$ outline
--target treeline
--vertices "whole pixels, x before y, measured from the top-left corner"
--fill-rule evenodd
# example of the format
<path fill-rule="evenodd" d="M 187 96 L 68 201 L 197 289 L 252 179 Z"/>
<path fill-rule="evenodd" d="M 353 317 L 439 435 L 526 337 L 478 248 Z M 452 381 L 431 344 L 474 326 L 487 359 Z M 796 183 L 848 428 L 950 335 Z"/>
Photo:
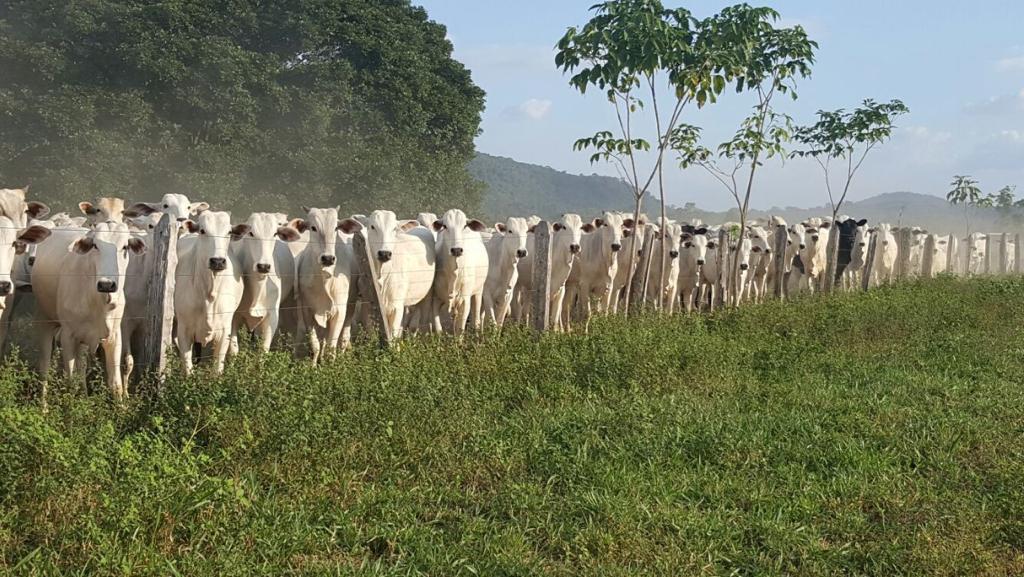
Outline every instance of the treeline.
<path fill-rule="evenodd" d="M 333 0 L 318 2 L 152 2 L 145 0 L 12 0 L 0 3 L 0 169 L 2 186 L 32 185 L 34 194 L 60 209 L 70 209 L 78 200 L 106 195 L 151 200 L 166 192 L 182 192 L 234 211 L 273 210 L 307 205 L 340 206 L 347 212 L 362 212 L 381 205 L 400 211 L 479 206 L 481 187 L 467 172 L 485 98 L 462 64 L 452 59 L 445 28 L 407 0 Z"/>

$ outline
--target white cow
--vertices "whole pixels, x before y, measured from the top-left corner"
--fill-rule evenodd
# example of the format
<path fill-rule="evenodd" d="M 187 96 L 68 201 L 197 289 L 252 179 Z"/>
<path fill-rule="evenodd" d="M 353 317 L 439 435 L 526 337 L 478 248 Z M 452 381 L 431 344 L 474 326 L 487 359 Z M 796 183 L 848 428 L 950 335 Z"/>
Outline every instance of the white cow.
<path fill-rule="evenodd" d="M 148 291 L 150 279 L 154 278 L 156 261 L 148 250 L 137 254 L 131 252 L 126 270 L 124 291 L 125 301 L 124 316 L 121 323 L 124 382 L 129 382 L 134 369 L 134 360 L 137 353 L 141 351 L 145 335 L 146 317 L 151 308 Z M 130 232 L 139 237 L 148 239 L 151 232 L 157 225 L 162 217 L 162 213 L 153 212 L 145 216 L 139 216 L 126 219 Z M 176 227 L 177 223 L 171 225 Z"/>
<path fill-rule="evenodd" d="M 617 213 L 606 211 L 592 222 L 582 225 L 581 251 L 572 264 L 569 276 L 566 281 L 565 302 L 562 314 L 563 329 L 569 330 L 572 311 L 578 304 L 585 331 L 588 329 L 594 300 L 596 299 L 598 313 L 603 313 L 611 309 L 611 300 L 613 296 L 613 286 L 619 265 L 618 254 L 623 246 L 623 231 L 627 227 L 627 221 Z M 628 219 L 628 225 L 632 227 L 632 219 Z"/>
<path fill-rule="evenodd" d="M 761 302 L 767 290 L 767 278 L 772 267 L 773 257 L 771 241 L 773 237 L 762 226 L 753 225 L 748 228 L 748 235 L 751 242 L 751 258 L 750 267 L 752 271 L 750 280 L 745 287 L 748 297 L 755 303 Z"/>
<path fill-rule="evenodd" d="M 263 352 L 269 351 L 279 325 L 281 303 L 293 294 L 296 283 L 296 263 L 287 244 L 299 239 L 299 232 L 294 228 L 280 225 L 282 215 L 271 213 L 252 213 L 246 223 L 250 230 L 237 242 L 231 243 L 230 249 L 236 261 L 241 266 L 243 281 L 243 296 L 234 318 L 233 335 L 233 348 L 237 351 L 237 331 L 243 326 L 258 334 Z"/>
<path fill-rule="evenodd" d="M 0 189 L 0 216 L 4 216 L 11 220 L 18 228 L 27 228 L 29 219 L 43 219 L 50 211 L 49 207 L 39 201 L 25 201 L 29 186 L 18 189 Z"/>
<path fill-rule="evenodd" d="M 683 226 L 675 221 L 669 220 L 662 223 L 653 240 L 652 259 L 648 280 L 650 289 L 648 294 L 649 300 L 653 302 L 657 299 L 661 299 L 658 306 L 663 306 L 670 315 L 674 310 L 679 291 L 680 261 L 679 257 L 683 234 Z M 661 283 L 661 274 L 659 266 L 659 261 L 664 268 L 664 284 Z"/>
<path fill-rule="evenodd" d="M 24 275 L 29 275 L 31 270 L 26 258 L 29 248 L 35 248 L 37 244 L 50 236 L 50 227 L 34 224 L 22 229 L 11 219 L 6 216 L 0 216 L 0 353 L 4 348 L 10 326 L 10 322 L 17 296 L 15 292 L 19 285 L 30 284 L 31 280 Z"/>
<path fill-rule="evenodd" d="M 875 256 L 871 272 L 872 286 L 886 284 L 892 280 L 897 259 L 898 247 L 891 225 L 887 223 L 881 223 L 871 231 L 876 238 Z"/>
<path fill-rule="evenodd" d="M 708 229 L 709 237 L 706 244 L 704 262 L 700 269 L 700 292 L 698 298 L 702 306 L 706 302 L 710 311 L 714 310 L 716 304 L 724 301 L 725 295 L 719 295 L 717 286 L 722 272 L 719 263 L 721 251 L 725 250 L 725 254 L 728 255 L 727 248 L 720 247 L 718 229 Z"/>
<path fill-rule="evenodd" d="M 188 234 L 179 238 L 177 246 L 178 258 L 174 299 L 174 308 L 177 320 L 177 342 L 185 374 L 191 373 L 193 366 L 192 352 L 194 345 L 204 346 L 212 343 L 214 368 L 217 374 L 222 373 L 230 347 L 233 316 L 237 310 L 243 294 L 241 268 L 229 249 L 229 244 L 240 239 L 250 231 L 247 224 L 231 225 L 229 213 L 207 210 L 183 222 Z"/>
<path fill-rule="evenodd" d="M 681 242 L 679 262 L 679 274 L 677 285 L 686 312 L 691 312 L 696 302 L 700 281 L 701 268 L 705 265 L 709 241 L 707 236 L 708 229 L 702 226 L 696 229 L 693 225 L 683 225 L 681 232 Z"/>
<path fill-rule="evenodd" d="M 827 258 L 827 249 L 830 223 L 817 218 L 804 223 L 804 230 L 805 246 L 800 252 L 800 257 L 804 268 L 802 278 L 806 284 L 802 287 L 816 293 L 820 279 L 825 273 Z"/>
<path fill-rule="evenodd" d="M 502 327 L 506 316 L 509 312 L 515 288 L 519 279 L 519 261 L 529 256 L 527 245 L 529 227 L 525 218 L 510 217 L 505 223 L 495 224 L 495 231 L 487 245 L 489 264 L 487 279 L 484 286 L 483 303 L 485 316 L 498 328 Z"/>
<path fill-rule="evenodd" d="M 354 305 L 353 292 L 357 289 L 353 285 L 354 256 L 351 236 L 358 228 L 351 225 L 343 225 L 339 220 L 337 208 L 303 208 L 306 218 L 291 220 L 291 227 L 308 236 L 305 246 L 295 259 L 296 275 L 296 301 L 298 309 L 298 325 L 295 349 L 297 355 L 301 352 L 302 336 L 306 339 L 312 359 L 317 362 L 326 355 L 333 353 L 339 346 L 344 350 L 350 345 L 352 316 Z M 359 222 L 347 218 L 346 222 Z"/>
<path fill-rule="evenodd" d="M 434 330 L 439 333 L 442 329 L 441 318 L 442 312 L 446 312 L 451 316 L 454 335 L 460 335 L 464 332 L 468 319 L 475 330 L 480 328 L 483 294 L 489 266 L 488 253 L 480 233 L 486 228 L 482 221 L 468 219 L 463 211 L 452 208 L 432 224 L 433 231 L 437 234 L 436 245 L 436 267 L 434 283 L 433 306 Z"/>
<path fill-rule="evenodd" d="M 127 384 L 123 378 L 120 365 L 122 350 L 121 323 L 125 307 L 124 289 L 129 253 L 142 253 L 146 248 L 144 241 L 132 235 L 125 223 L 103 222 L 90 229 L 55 229 L 48 242 L 39 245 L 32 273 L 32 283 L 37 305 L 37 334 L 39 338 L 39 371 L 43 380 L 43 402 L 46 394 L 46 375 L 49 369 L 54 337 L 59 335 L 65 376 L 76 375 L 84 379 L 85 366 L 77 363 L 80 353 L 90 354 L 101 346 L 104 353 L 107 382 L 115 399 L 119 401 L 127 396 Z"/>
<path fill-rule="evenodd" d="M 400 338 L 403 330 L 403 320 L 406 307 L 415 307 L 430 297 L 434 284 L 436 252 L 433 234 L 414 220 L 398 220 L 392 211 L 376 210 L 361 222 L 355 219 L 347 219 L 341 222 L 342 229 L 361 233 L 365 237 L 372 273 L 377 284 L 380 308 L 391 334 L 392 339 Z"/>
<path fill-rule="evenodd" d="M 124 210 L 123 215 L 130 218 L 140 216 L 144 216 L 154 212 L 166 213 L 179 222 L 184 222 L 191 217 L 209 209 L 209 205 L 205 202 L 191 202 L 184 194 L 164 194 L 160 202 L 154 203 L 139 202 Z"/>
<path fill-rule="evenodd" d="M 563 215 L 552 227 L 553 233 L 550 244 L 550 252 L 549 312 L 555 331 L 560 332 L 565 330 L 562 325 L 562 308 L 566 291 L 566 284 L 575 260 L 581 251 L 581 245 L 583 233 L 582 229 L 583 223 L 581 217 L 576 214 L 569 213 Z"/>
<path fill-rule="evenodd" d="M 629 281 L 631 267 L 635 270 L 639 263 L 643 245 L 645 241 L 645 234 L 647 222 L 645 215 L 641 215 L 638 226 L 633 225 L 633 218 L 631 214 L 620 213 L 623 219 L 624 224 L 629 223 L 623 232 L 623 249 L 617 253 L 618 265 L 612 288 L 611 305 L 613 314 L 617 314 L 620 302 L 624 297 L 626 285 Z M 630 245 L 635 245 L 631 251 Z"/>

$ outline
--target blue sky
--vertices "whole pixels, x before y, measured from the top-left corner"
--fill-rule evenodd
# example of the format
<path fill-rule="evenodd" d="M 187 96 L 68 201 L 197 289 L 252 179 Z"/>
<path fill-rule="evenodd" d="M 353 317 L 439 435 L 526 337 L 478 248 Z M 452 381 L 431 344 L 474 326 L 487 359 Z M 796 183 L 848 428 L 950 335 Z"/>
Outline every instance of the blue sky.
<path fill-rule="evenodd" d="M 943 195 L 953 174 L 966 173 L 980 180 L 984 190 L 993 191 L 1006 184 L 1020 184 L 1024 194 L 1024 33 L 1024 3 L 1018 0 L 944 1 L 869 0 L 843 1 L 780 0 L 770 4 L 781 13 L 785 25 L 801 24 L 820 45 L 812 77 L 800 83 L 798 101 L 779 101 L 777 108 L 803 123 L 811 120 L 815 110 L 854 106 L 866 97 L 881 100 L 901 98 L 912 110 L 900 120 L 894 138 L 868 158 L 850 193 L 851 200 L 897 190 Z M 488 94 L 478 150 L 571 172 L 616 175 L 612 166 L 589 164 L 587 154 L 571 150 L 573 140 L 613 125 L 612 109 L 600 95 L 579 96 L 553 64 L 553 46 L 568 26 L 582 24 L 589 16 L 588 9 L 596 0 L 521 0 L 515 3 L 495 0 L 414 0 L 426 7 L 431 18 L 446 25 L 458 59 L 469 67 L 475 80 Z M 753 200 L 755 207 L 823 205 L 825 198 L 820 169 L 811 160 L 769 164 L 756 182 Z M 713 106 L 684 115 L 684 121 L 704 127 L 707 144 L 715 144 L 729 137 L 753 103 L 752 96 L 729 93 Z M 672 167 L 667 183 L 667 199 L 676 204 L 693 201 L 706 208 L 726 208 L 733 202 L 721 186 L 695 167 L 684 173 Z M 668 0 L 667 6 L 684 5 L 702 17 L 730 3 L 707 0 L 678 4 Z"/>

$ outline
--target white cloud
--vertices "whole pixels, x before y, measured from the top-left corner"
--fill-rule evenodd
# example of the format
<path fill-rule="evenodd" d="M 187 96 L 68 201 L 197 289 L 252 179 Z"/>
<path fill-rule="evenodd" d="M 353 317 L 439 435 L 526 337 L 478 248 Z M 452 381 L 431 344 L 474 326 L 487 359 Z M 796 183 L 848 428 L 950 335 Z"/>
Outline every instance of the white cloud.
<path fill-rule="evenodd" d="M 986 170 L 1019 170 L 1024 164 L 1024 130 L 1012 129 L 1005 129 L 993 134 L 976 146 L 972 152 L 968 155 L 966 164 L 974 168 Z"/>
<path fill-rule="evenodd" d="M 1024 111 L 1024 88 L 1015 94 L 1006 94 L 992 97 L 980 103 L 969 103 L 965 106 L 965 110 L 969 113 L 1000 116 L 1007 115 L 1016 115 Z"/>
<path fill-rule="evenodd" d="M 530 98 L 515 107 L 516 116 L 524 117 L 537 121 L 544 119 L 550 112 L 552 107 L 552 101 L 547 99 Z"/>
<path fill-rule="evenodd" d="M 995 67 L 998 72 L 1024 72 L 1024 55 L 1019 55 L 1021 56 L 1008 57 L 1000 59 L 996 62 Z"/>
<path fill-rule="evenodd" d="M 456 58 L 466 64 L 468 68 L 476 74 L 485 73 L 491 73 L 499 75 L 511 73 L 528 73 L 551 72 L 556 71 L 554 64 L 554 50 L 551 46 L 520 44 L 493 44 L 489 45 L 467 46 L 456 45 Z"/>

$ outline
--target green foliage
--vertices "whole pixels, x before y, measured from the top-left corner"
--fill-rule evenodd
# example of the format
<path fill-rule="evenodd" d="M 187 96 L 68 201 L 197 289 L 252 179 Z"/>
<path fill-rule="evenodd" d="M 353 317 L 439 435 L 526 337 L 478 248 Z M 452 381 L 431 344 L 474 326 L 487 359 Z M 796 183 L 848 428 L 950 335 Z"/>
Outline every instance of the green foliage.
<path fill-rule="evenodd" d="M 517 329 L 460 344 L 450 339 L 412 339 L 390 353 L 363 346 L 321 367 L 245 351 L 223 376 L 171 377 L 164 397 L 113 408 L 105 395 L 58 394 L 46 415 L 11 392 L 21 368 L 5 370 L 0 385 L 0 571 L 15 574 L 165 575 L 348 574 L 508 575 L 898 575 L 1013 574 L 1020 569 L 1024 510 L 1019 350 L 1023 345 L 1024 281 L 939 279 L 856 294 L 744 308 L 709 317 L 599 319 L 588 336 L 551 334 L 539 339 Z"/>
<path fill-rule="evenodd" d="M 947 194 L 946 198 L 950 203 L 955 204 L 977 205 L 982 199 L 982 192 L 977 181 L 966 175 L 955 175 L 951 184 L 951 189 Z"/>
<path fill-rule="evenodd" d="M 0 107 L 0 181 L 20 184 L 31 181 L 35 190 L 60 208 L 70 208 L 79 200 L 107 194 L 150 201 L 165 192 L 184 192 L 223 208 L 243 210 L 338 204 L 354 212 L 382 206 L 404 211 L 478 205 L 480 189 L 465 171 L 479 127 L 484 95 L 461 64 L 453 60 L 444 27 L 428 20 L 426 12 L 404 0 L 328 0 L 316 2 L 153 2 L 141 0 L 16 0 L 0 4 L 0 67 L 4 72 Z"/>

